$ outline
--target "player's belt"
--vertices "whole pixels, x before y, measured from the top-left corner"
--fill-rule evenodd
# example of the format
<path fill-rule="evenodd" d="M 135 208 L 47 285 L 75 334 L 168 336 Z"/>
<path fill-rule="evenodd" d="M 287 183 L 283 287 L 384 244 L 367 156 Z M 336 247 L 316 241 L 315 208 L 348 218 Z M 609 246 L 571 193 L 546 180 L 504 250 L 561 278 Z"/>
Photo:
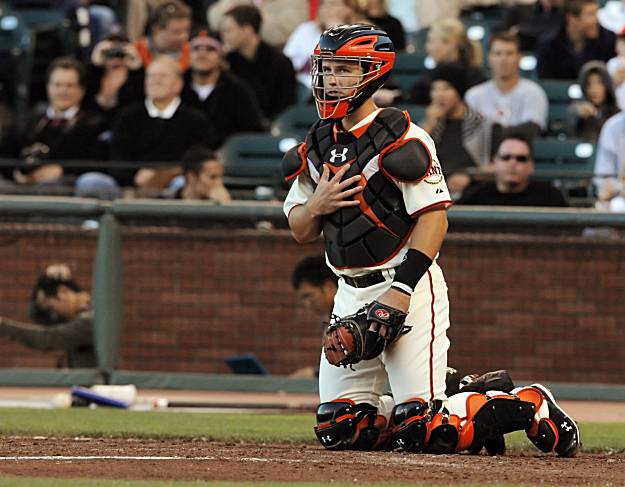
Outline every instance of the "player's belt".
<path fill-rule="evenodd" d="M 364 288 L 369 287 L 383 282 L 387 279 L 384 276 L 382 271 L 374 271 L 374 272 L 361 276 L 357 277 L 341 276 L 347 285 L 357 288 Z"/>

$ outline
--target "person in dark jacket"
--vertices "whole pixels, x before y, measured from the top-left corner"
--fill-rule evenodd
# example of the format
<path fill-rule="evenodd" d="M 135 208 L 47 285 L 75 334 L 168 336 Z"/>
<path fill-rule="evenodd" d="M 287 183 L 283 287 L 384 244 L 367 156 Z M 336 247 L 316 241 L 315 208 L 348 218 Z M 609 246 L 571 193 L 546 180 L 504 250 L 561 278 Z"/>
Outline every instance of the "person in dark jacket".
<path fill-rule="evenodd" d="M 25 323 L 9 319 L 5 317 L 0 317 L 0 335 L 37 350 L 65 350 L 65 357 L 56 365 L 72 368 L 91 368 L 97 366 L 93 337 L 93 313 L 90 294 L 79 286 L 72 277 L 68 266 L 64 264 L 56 264 L 47 267 L 45 271 L 38 279 L 33 289 L 30 310 L 30 314 L 35 323 Z"/>
<path fill-rule="evenodd" d="M 246 83 L 226 69 L 222 44 L 203 29 L 193 36 L 191 40 L 190 69 L 185 74 L 185 85 L 182 95 L 183 102 L 196 107 L 204 112 L 215 128 L 215 146 L 219 148 L 230 135 L 241 132 L 258 132 L 263 131 L 261 111 L 255 96 Z"/>
<path fill-rule="evenodd" d="M 296 82 L 295 73 L 290 60 L 279 51 L 262 41 L 259 34 L 262 19 L 259 11 L 254 5 L 242 5 L 229 10 L 223 17 L 220 28 L 220 32 L 228 53 L 226 57 L 232 72 L 247 82 L 253 90 L 266 118 L 272 119 L 296 102 Z"/>
<path fill-rule="evenodd" d="M 582 67 L 578 82 L 582 89 L 583 99 L 575 101 L 570 105 L 570 130 L 572 135 L 597 143 L 601 129 L 606 120 L 620 111 L 617 104 L 612 80 L 604 63 L 600 61 L 590 61 Z"/>
<path fill-rule="evenodd" d="M 136 169 L 113 172 L 121 186 L 134 185 L 148 189 L 163 189 L 168 185 L 172 178 L 181 173 L 179 162 L 185 151 L 190 147 L 197 145 L 204 145 L 210 148 L 216 147 L 213 126 L 202 112 L 192 107 L 185 106 L 181 101 L 180 95 L 183 87 L 183 76 L 177 63 L 169 57 L 163 55 L 152 62 L 146 71 L 145 89 L 146 97 L 144 103 L 129 106 L 120 113 L 113 128 L 112 149 L 114 160 L 129 161 L 136 164 Z M 153 168 L 147 162 L 171 161 L 173 166 Z"/>
<path fill-rule="evenodd" d="M 591 60 L 598 60 L 606 62 L 616 55 L 615 48 L 616 35 L 602 27 L 598 21 L 597 14 L 599 7 L 596 0 L 565 0 L 562 10 L 563 22 L 560 29 L 553 33 L 548 34 L 539 41 L 537 50 L 538 72 L 539 77 L 543 79 L 576 79 L 583 64 Z"/>
<path fill-rule="evenodd" d="M 503 138 L 493 158 L 493 169 L 496 180 L 469 187 L 456 202 L 456 204 L 518 206 L 538 206 L 557 207 L 568 206 L 561 192 L 549 183 L 532 181 L 531 176 L 534 170 L 534 165 L 531 142 L 521 134 Z"/>

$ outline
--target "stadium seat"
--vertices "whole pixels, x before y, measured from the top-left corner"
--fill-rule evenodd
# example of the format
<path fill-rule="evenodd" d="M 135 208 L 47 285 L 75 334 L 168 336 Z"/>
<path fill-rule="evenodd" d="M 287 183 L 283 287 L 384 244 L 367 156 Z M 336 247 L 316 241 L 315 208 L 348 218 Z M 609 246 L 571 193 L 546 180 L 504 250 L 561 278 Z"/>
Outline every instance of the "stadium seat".
<path fill-rule="evenodd" d="M 29 109 L 29 87 L 33 61 L 33 38 L 30 30 L 20 14 L 0 5 L 0 71 L 2 75 L 0 83 L 0 92 L 10 103 L 16 114 L 18 127 L 24 127 Z"/>
<path fill-rule="evenodd" d="M 390 83 L 396 84 L 403 92 L 407 92 L 415 84 L 418 77 L 426 70 L 433 67 L 428 64 L 432 61 L 424 55 L 402 53 L 398 53 L 395 58 L 395 62 L 391 77 Z"/>
<path fill-rule="evenodd" d="M 279 115 L 272 125 L 272 134 L 276 136 L 287 134 L 297 137 L 299 140 L 303 140 L 312 124 L 319 119 L 315 105 L 296 105 L 289 108 Z"/>
<path fill-rule="evenodd" d="M 281 163 L 284 153 L 297 143 L 297 139 L 291 136 L 275 136 L 264 134 L 238 134 L 228 139 L 222 149 L 226 184 L 230 187 L 252 189 L 258 186 L 268 186 L 275 187 L 282 185 Z"/>
<path fill-rule="evenodd" d="M 579 85 L 573 81 L 561 80 L 538 80 L 538 82 L 545 91 L 549 102 L 549 127 L 548 131 L 552 135 L 566 134 L 568 112 L 568 108 L 572 101 L 581 99 L 582 95 L 581 89 Z"/>
<path fill-rule="evenodd" d="M 533 142 L 535 169 L 534 177 L 540 180 L 553 181 L 563 192 L 567 199 L 577 198 L 579 203 L 583 205 L 591 204 L 593 197 L 592 179 L 594 167 L 595 146 L 582 139 L 541 138 Z"/>

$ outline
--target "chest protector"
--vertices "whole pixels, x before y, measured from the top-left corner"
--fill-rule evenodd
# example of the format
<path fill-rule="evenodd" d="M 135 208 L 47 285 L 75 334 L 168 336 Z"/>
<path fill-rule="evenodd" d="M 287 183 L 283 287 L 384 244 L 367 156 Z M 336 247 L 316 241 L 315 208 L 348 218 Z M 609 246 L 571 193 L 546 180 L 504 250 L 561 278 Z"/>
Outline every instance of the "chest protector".
<path fill-rule="evenodd" d="M 333 213 L 322 217 L 322 228 L 325 238 L 327 254 L 332 265 L 337 268 L 373 267 L 389 260 L 400 250 L 410 233 L 413 222 L 405 207 L 402 193 L 393 180 L 377 167 L 380 153 L 401 139 L 410 126 L 409 118 L 400 110 L 388 108 L 381 111 L 363 134 L 357 137 L 350 132 L 335 132 L 334 123 L 320 120 L 309 131 L 302 149 L 318 173 L 322 173 L 324 165 L 328 165 L 332 176 L 344 165 L 350 163 L 351 167 L 343 179 L 361 175 L 360 184 L 365 189 L 354 197 L 360 202 L 358 206 L 342 208 Z M 316 178 L 312 177 L 315 188 Z"/>

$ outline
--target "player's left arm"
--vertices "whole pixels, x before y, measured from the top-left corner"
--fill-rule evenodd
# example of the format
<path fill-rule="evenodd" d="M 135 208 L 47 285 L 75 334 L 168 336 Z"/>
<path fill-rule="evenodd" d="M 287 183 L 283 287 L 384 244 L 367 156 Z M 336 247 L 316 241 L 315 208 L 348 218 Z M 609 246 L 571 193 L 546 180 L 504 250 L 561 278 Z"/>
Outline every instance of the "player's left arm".
<path fill-rule="evenodd" d="M 435 208 L 420 215 L 412 231 L 410 239 L 410 247 L 408 257 L 400 267 L 412 263 L 409 259 L 415 259 L 412 268 L 407 271 L 414 274 L 407 277 L 415 279 L 421 271 L 427 272 L 427 269 L 436 256 L 440 249 L 448 229 L 447 210 L 442 206 L 439 208 Z M 393 286 L 376 300 L 379 302 L 407 312 L 409 308 L 411 295 L 405 290 L 400 289 L 400 286 Z"/>

